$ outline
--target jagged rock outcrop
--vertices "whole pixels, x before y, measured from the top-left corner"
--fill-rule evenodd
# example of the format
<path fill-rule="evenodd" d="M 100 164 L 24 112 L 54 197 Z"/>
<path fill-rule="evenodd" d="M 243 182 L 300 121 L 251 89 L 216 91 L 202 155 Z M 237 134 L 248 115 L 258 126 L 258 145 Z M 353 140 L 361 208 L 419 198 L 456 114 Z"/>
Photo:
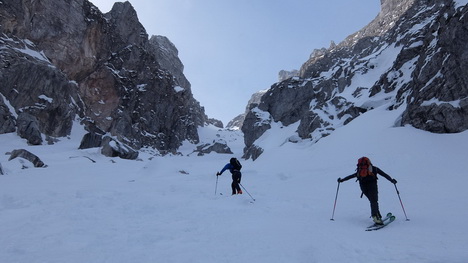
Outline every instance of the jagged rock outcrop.
<path fill-rule="evenodd" d="M 230 121 L 228 123 L 226 127 L 228 129 L 238 129 L 242 126 L 245 119 L 246 114 L 244 113 L 238 115 Z"/>
<path fill-rule="evenodd" d="M 83 137 L 80 144 L 79 149 L 86 149 L 90 148 L 101 147 L 102 146 L 103 136 L 99 134 L 93 133 L 88 133 L 83 136 Z"/>
<path fill-rule="evenodd" d="M 42 138 L 41 133 L 39 129 L 39 124 L 38 119 L 34 116 L 30 114 L 26 113 L 20 113 L 17 120 L 17 125 L 18 127 L 17 132 L 20 137 L 25 138 L 30 145 L 38 145 L 42 144 Z"/>
<path fill-rule="evenodd" d="M 244 113 L 239 115 L 232 120 L 227 124 L 226 128 L 233 129 L 242 129 L 245 119 L 247 115 L 252 108 L 257 106 L 260 101 L 261 97 L 265 94 L 266 90 L 262 90 L 257 92 L 253 94 L 247 104 L 246 109 Z"/>
<path fill-rule="evenodd" d="M 198 156 L 202 156 L 213 152 L 221 154 L 233 154 L 233 153 L 230 148 L 225 141 L 221 140 L 217 141 L 214 141 L 211 143 L 201 145 L 197 146 L 196 150 L 193 152 L 198 152 Z"/>
<path fill-rule="evenodd" d="M 149 39 L 145 29 L 140 23 L 135 11 L 129 2 L 116 3 L 110 12 L 103 14 L 87 0 L 58 1 L 50 0 L 33 1 L 25 0 L 5 0 L 0 3 L 0 93 L 4 104 L 11 105 L 15 112 L 10 112 L 10 108 L 0 107 L 7 112 L 0 115 L 11 119 L 23 112 L 38 118 L 39 131 L 46 136 L 62 137 L 70 134 L 73 121 L 77 115 L 89 132 L 101 134 L 109 133 L 122 143 L 136 149 L 146 146 L 154 147 L 162 153 L 175 152 L 184 140 L 199 143 L 197 127 L 205 124 L 208 119 L 198 101 L 193 98 L 189 82 L 183 74 L 183 66 L 177 55 L 177 49 L 167 38 L 156 36 Z"/>
<path fill-rule="evenodd" d="M 163 36 L 152 36 L 149 41 L 150 47 L 155 54 L 156 60 L 160 67 L 169 70 L 174 76 L 177 80 L 181 87 L 190 89 L 191 85 L 183 73 L 184 66 L 178 56 L 178 51 L 176 47 L 167 37 Z"/>
<path fill-rule="evenodd" d="M 297 70 L 285 71 L 287 70 L 281 70 L 278 74 L 278 81 L 280 82 L 286 80 L 290 78 L 299 76 L 299 71 Z"/>
<path fill-rule="evenodd" d="M 9 161 L 10 161 L 16 158 L 20 157 L 31 162 L 34 166 L 35 167 L 46 167 L 46 166 L 40 158 L 34 154 L 24 149 L 15 149 L 17 150 L 13 150 L 10 154 Z"/>
<path fill-rule="evenodd" d="M 76 103 L 80 98 L 72 91 L 76 89 L 76 84 L 70 81 L 59 69 L 52 65 L 46 56 L 41 52 L 37 50 L 35 45 L 28 40 L 24 40 L 11 36 L 10 38 L 0 37 L 0 44 L 2 48 L 0 51 L 0 81 L 3 83 L 0 86 L 0 91 L 3 104 L 8 103 L 10 107 L 3 107 L 4 112 L 2 116 L 8 116 L 8 122 L 10 127 L 14 123 L 20 126 L 21 122 L 16 120 L 17 116 L 23 114 L 29 114 L 35 118 L 37 129 L 44 134 L 55 137 L 63 137 L 70 133 L 73 119 L 77 112 Z M 24 125 L 17 133 L 24 138 Z M 42 140 L 38 141 L 36 140 L 30 144 L 40 144 Z M 16 112 L 10 112 L 10 108 L 14 108 Z M 12 132 L 11 127 L 5 132 Z M 36 134 L 35 137 L 41 137 Z"/>
<path fill-rule="evenodd" d="M 410 83 L 408 84 L 410 88 L 402 89 L 398 98 L 400 102 L 409 104 L 402 117 L 401 125 L 410 124 L 417 128 L 437 133 L 454 133 L 468 130 L 468 45 L 468 6 L 461 8 L 457 11 L 449 6 L 445 6 L 427 29 L 425 37 L 421 42 L 414 43 L 407 56 L 417 59 Z M 382 87 L 388 89 L 393 87 L 387 84 Z M 405 99 L 404 92 L 409 92 Z"/>
<path fill-rule="evenodd" d="M 246 146 L 244 150 L 244 154 L 242 158 L 247 159 L 252 158 L 253 160 L 257 159 L 260 154 L 263 153 L 263 149 L 253 143 L 266 131 L 271 128 L 271 124 L 272 120 L 271 115 L 266 111 L 259 110 L 259 104 L 251 104 L 250 106 L 251 108 L 246 115 L 241 129 L 244 134 L 244 142 Z"/>
<path fill-rule="evenodd" d="M 0 96 L 0 134 L 16 132 L 16 119 L 11 113 L 7 106 L 4 102 L 2 96 Z"/>
<path fill-rule="evenodd" d="M 102 141 L 102 147 L 101 152 L 104 156 L 111 157 L 121 157 L 119 158 L 125 159 L 134 160 L 138 158 L 139 153 L 135 150 L 128 146 L 108 136 L 105 136 Z"/>
<path fill-rule="evenodd" d="M 403 107 L 404 111 L 398 123 L 402 125 L 410 124 L 417 128 L 433 132 L 448 133 L 459 132 L 468 129 L 468 64 L 466 59 L 468 55 L 467 37 L 468 19 L 468 7 L 459 5 L 451 0 L 413 0 L 407 1 L 381 0 L 382 8 L 378 16 L 368 25 L 342 42 L 329 48 L 316 49 L 302 66 L 298 77 L 294 77 L 275 84 L 262 96 L 257 107 L 253 107 L 248 114 L 249 121 L 245 121 L 242 129 L 246 146 L 243 157 L 257 158 L 262 149 L 255 142 L 275 121 L 287 126 L 299 122 L 296 133 L 300 138 L 317 141 L 339 127 L 347 124 L 362 113 L 384 105 L 389 111 Z"/>
<path fill-rule="evenodd" d="M 209 118 L 206 123 L 209 124 L 210 124 L 218 128 L 224 128 L 223 122 L 219 120 L 213 118 Z"/>

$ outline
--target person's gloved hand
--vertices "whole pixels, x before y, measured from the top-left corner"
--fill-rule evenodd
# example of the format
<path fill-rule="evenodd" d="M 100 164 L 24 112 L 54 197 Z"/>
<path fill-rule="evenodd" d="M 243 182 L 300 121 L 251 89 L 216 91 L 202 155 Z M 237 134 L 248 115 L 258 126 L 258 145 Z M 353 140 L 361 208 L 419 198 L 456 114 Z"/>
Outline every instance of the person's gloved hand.
<path fill-rule="evenodd" d="M 392 179 L 392 183 L 395 184 L 397 184 L 397 180 L 396 179 Z"/>
<path fill-rule="evenodd" d="M 343 182 L 344 181 L 340 178 L 338 178 L 337 181 L 339 183 Z"/>
<path fill-rule="evenodd" d="M 218 171 L 216 175 L 217 176 L 221 175 Z"/>

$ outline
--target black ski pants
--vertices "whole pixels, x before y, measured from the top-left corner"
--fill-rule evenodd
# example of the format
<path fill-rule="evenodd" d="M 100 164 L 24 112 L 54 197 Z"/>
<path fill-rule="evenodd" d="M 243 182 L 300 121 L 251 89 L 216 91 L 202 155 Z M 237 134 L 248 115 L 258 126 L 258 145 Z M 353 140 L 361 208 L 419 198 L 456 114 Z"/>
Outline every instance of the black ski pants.
<path fill-rule="evenodd" d="M 241 176 L 242 176 L 240 171 L 233 171 L 232 176 L 232 182 L 231 186 L 232 190 L 232 195 L 234 195 L 241 191 L 239 184 L 241 181 Z"/>
<path fill-rule="evenodd" d="M 364 182 L 360 182 L 360 187 L 362 191 L 362 192 L 368 199 L 370 203 L 371 212 L 371 216 L 376 216 L 381 217 L 380 210 L 379 212 L 378 195 L 378 191 L 377 180 L 372 180 Z"/>

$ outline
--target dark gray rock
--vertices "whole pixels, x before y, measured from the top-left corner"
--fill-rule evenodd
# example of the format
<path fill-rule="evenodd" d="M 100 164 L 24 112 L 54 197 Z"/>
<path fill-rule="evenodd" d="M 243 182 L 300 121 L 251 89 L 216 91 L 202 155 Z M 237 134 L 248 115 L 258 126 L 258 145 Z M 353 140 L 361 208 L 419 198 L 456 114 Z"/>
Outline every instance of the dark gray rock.
<path fill-rule="evenodd" d="M 62 137 L 68 135 L 71 130 L 73 120 L 77 112 L 76 102 L 80 100 L 76 94 L 77 88 L 76 84 L 70 82 L 67 78 L 58 68 L 54 67 L 42 53 L 31 43 L 24 40 L 13 38 L 2 38 L 0 41 L 4 46 L 0 55 L 0 79 L 2 83 L 0 87 L 0 92 L 17 113 L 26 113 L 32 115 L 37 119 L 39 131 L 46 135 L 54 137 Z"/>
<path fill-rule="evenodd" d="M 241 157 L 245 159 L 250 159 L 250 158 L 254 161 L 265 151 L 260 147 L 258 146 L 253 144 L 248 147 L 247 146 L 244 150 L 244 155 Z"/>
<path fill-rule="evenodd" d="M 24 149 L 16 149 L 11 152 L 9 159 L 9 161 L 14 159 L 20 157 L 29 161 L 35 166 L 33 167 L 46 167 L 46 166 L 39 157 L 32 153 Z"/>
<path fill-rule="evenodd" d="M 316 93 L 311 85 L 300 86 L 304 81 L 297 78 L 292 78 L 273 85 L 262 97 L 258 107 L 259 109 L 270 113 L 273 121 L 282 123 L 282 124 L 287 126 L 300 120 L 304 114 L 309 110 L 309 102 L 316 97 Z"/>
<path fill-rule="evenodd" d="M 29 145 L 41 145 L 43 141 L 41 133 L 39 129 L 39 124 L 38 119 L 34 116 L 30 114 L 26 113 L 20 113 L 18 116 L 17 125 L 18 127 L 17 132 L 20 137 L 26 139 Z"/>
<path fill-rule="evenodd" d="M 244 124 L 242 127 L 242 131 L 244 134 L 244 140 L 246 147 L 251 146 L 255 141 L 257 139 L 266 131 L 271 128 L 271 121 L 272 123 L 271 117 L 269 113 L 261 110 L 254 104 L 250 105 L 253 107 L 248 113 L 244 120 Z M 250 127 L 255 127 L 255 129 L 250 129 Z"/>
<path fill-rule="evenodd" d="M 105 156 L 110 157 L 119 157 L 123 159 L 125 159 L 134 160 L 138 158 L 139 153 L 135 150 L 128 146 L 108 136 L 107 136 L 103 138 L 102 145 L 101 153 Z"/>
<path fill-rule="evenodd" d="M 0 95 L 0 134 L 11 133 L 16 131 L 16 120 L 15 118 L 11 113 L 1 97 Z"/>
<path fill-rule="evenodd" d="M 404 98 L 403 93 L 398 99 L 410 101 L 402 117 L 402 125 L 409 124 L 417 128 L 437 133 L 456 133 L 468 130 L 468 48 L 466 44 L 468 40 L 467 30 L 468 26 L 468 5 L 456 11 L 448 5 L 440 10 L 439 14 L 428 29 L 417 55 L 418 60 L 411 84 L 412 88 L 408 97 Z"/>
<path fill-rule="evenodd" d="M 210 124 L 218 128 L 224 128 L 223 122 L 219 120 L 213 118 L 209 118 L 207 121 L 207 124 Z"/>
<path fill-rule="evenodd" d="M 253 94 L 248 102 L 244 113 L 239 115 L 232 120 L 227 124 L 226 128 L 231 129 L 242 129 L 243 124 L 247 114 L 248 114 L 251 108 L 253 108 L 252 105 L 258 106 L 261 100 L 261 97 L 265 94 L 266 90 L 262 90 L 257 92 Z"/>
<path fill-rule="evenodd" d="M 185 89 L 190 89 L 191 85 L 183 73 L 184 68 L 183 64 L 178 56 L 178 51 L 176 47 L 167 37 L 163 36 L 152 36 L 149 41 L 150 47 L 152 51 L 156 56 L 156 60 L 160 67 L 165 69 L 172 73 L 181 87 Z"/>
<path fill-rule="evenodd" d="M 326 124 L 316 113 L 308 111 L 302 118 L 299 126 L 297 131 L 299 136 L 300 137 L 304 139 L 312 138 L 311 130 L 312 131 L 314 131 L 326 125 Z"/>
<path fill-rule="evenodd" d="M 80 144 L 79 149 L 86 149 L 90 148 L 101 147 L 103 139 L 102 140 L 102 135 L 94 133 L 88 133 L 83 136 L 83 137 Z"/>
<path fill-rule="evenodd" d="M 221 154 L 233 154 L 233 153 L 227 143 L 223 141 L 214 141 L 213 143 L 209 144 L 205 144 L 198 146 L 195 152 L 198 152 L 198 156 L 202 156 L 213 152 Z"/>
<path fill-rule="evenodd" d="M 113 31 L 123 43 L 127 43 L 144 47 L 147 45 L 148 35 L 142 24 L 140 23 L 136 12 L 130 2 L 126 1 L 127 2 L 116 2 L 113 6 L 109 13 L 105 14 L 106 19 L 109 21 Z"/>
<path fill-rule="evenodd" d="M 271 115 L 267 112 L 260 110 L 257 104 L 251 104 L 250 107 L 252 107 L 248 112 L 244 120 L 243 125 L 241 130 L 244 134 L 244 141 L 245 145 L 243 158 L 246 159 L 251 158 L 255 160 L 264 150 L 260 147 L 253 143 L 266 131 L 271 128 L 271 121 L 272 123 Z M 254 129 L 250 128 L 254 126 Z"/>
<path fill-rule="evenodd" d="M 236 129 L 242 127 L 245 117 L 246 116 L 245 113 L 243 113 L 236 116 L 236 117 L 229 121 L 226 127 L 226 128 L 231 129 Z"/>

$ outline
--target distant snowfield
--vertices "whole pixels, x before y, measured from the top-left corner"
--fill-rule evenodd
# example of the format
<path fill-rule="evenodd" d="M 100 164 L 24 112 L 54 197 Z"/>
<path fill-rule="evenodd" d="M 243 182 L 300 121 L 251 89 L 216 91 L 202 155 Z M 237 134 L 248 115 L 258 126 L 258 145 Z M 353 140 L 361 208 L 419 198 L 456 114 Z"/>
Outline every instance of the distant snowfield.
<path fill-rule="evenodd" d="M 266 151 L 256 162 L 244 160 L 242 184 L 256 200 L 253 204 L 248 194 L 230 196 L 230 176 L 227 171 L 219 178 L 215 196 L 216 174 L 232 156 L 242 156 L 243 138 L 238 131 L 220 131 L 212 126 L 201 129 L 201 142 L 210 142 L 215 138 L 225 140 L 233 149 L 234 155 L 209 154 L 201 157 L 191 153 L 195 146 L 186 144 L 180 149 L 184 156 L 154 157 L 147 153 L 141 153 L 139 162 L 103 157 L 97 149 L 77 150 L 83 132 L 77 126 L 70 139 L 65 139 L 53 146 L 29 146 L 14 134 L 0 135 L 0 163 L 7 174 L 0 177 L 0 262 L 55 263 L 110 262 L 114 263 L 143 262 L 341 262 L 464 262 L 468 259 L 467 192 L 468 175 L 468 132 L 457 134 L 434 134 L 407 127 L 393 127 L 400 113 L 386 111 L 382 107 L 367 113 L 312 145 L 307 142 L 285 143 L 292 129 L 279 127 L 263 136 L 261 142 Z M 364 155 L 370 157 L 374 164 L 397 179 L 401 197 L 410 221 L 406 221 L 394 186 L 382 177 L 379 181 L 381 213 L 393 212 L 398 219 L 386 228 L 373 232 L 363 231 L 371 223 L 368 200 L 361 199 L 358 184 L 351 180 L 340 185 L 334 221 L 330 221 L 337 187 L 336 179 L 351 174 L 354 170 L 357 159 Z M 28 162 L 17 159 L 11 160 L 3 153 L 22 147 L 38 155 L 49 167 L 21 169 Z"/>

